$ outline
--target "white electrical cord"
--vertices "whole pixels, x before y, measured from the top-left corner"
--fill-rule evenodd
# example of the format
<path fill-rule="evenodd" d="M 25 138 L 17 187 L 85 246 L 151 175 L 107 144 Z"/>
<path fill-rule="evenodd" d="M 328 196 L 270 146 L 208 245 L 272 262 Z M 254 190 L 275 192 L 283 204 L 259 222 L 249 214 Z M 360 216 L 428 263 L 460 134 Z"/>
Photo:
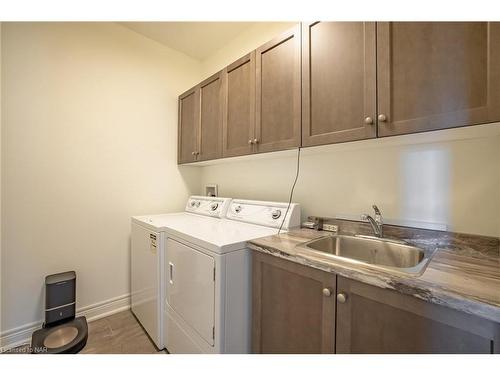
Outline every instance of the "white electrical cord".
<path fill-rule="evenodd" d="M 293 197 L 294 189 L 298 179 L 300 168 L 300 153 L 301 149 L 299 146 L 297 154 L 297 161 L 295 178 L 291 189 L 287 208 L 284 216 L 278 231 L 279 235 L 281 231 L 288 213 Z"/>

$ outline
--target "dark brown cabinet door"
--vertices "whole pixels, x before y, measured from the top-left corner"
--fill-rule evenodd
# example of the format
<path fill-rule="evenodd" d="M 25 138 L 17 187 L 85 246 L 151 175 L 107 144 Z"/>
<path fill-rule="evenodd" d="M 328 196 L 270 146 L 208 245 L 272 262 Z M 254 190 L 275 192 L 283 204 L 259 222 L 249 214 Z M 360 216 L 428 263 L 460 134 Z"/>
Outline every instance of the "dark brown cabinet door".
<path fill-rule="evenodd" d="M 378 85 L 378 136 L 385 136 L 418 132 L 490 122 L 500 120 L 500 23 L 472 22 L 395 22 L 377 24 L 377 63 Z"/>
<path fill-rule="evenodd" d="M 463 313 L 390 290 L 383 289 L 347 279 L 339 276 L 337 282 L 337 293 L 345 295 L 345 303 L 337 302 L 337 336 L 336 343 L 337 353 L 490 353 L 498 351 L 500 329 L 498 324 Z"/>
<path fill-rule="evenodd" d="M 178 164 L 187 163 L 196 161 L 196 155 L 198 143 L 199 111 L 199 93 L 196 87 L 187 91 L 179 96 L 178 131 Z"/>
<path fill-rule="evenodd" d="M 376 35 L 374 22 L 317 22 L 303 24 L 302 35 L 302 146 L 309 146 L 357 140 L 376 137 Z"/>
<path fill-rule="evenodd" d="M 223 72 L 224 83 L 225 101 L 223 124 L 223 157 L 244 155 L 252 153 L 253 149 L 252 144 L 254 137 L 255 115 L 255 53 L 254 51 L 225 68 Z"/>
<path fill-rule="evenodd" d="M 258 152 L 264 152 L 281 150 L 300 146 L 301 122 L 301 93 L 300 70 L 300 26 L 298 25 L 291 30 L 279 37 L 267 43 L 256 50 L 256 129 L 254 149 Z"/>
<path fill-rule="evenodd" d="M 252 352 L 257 353 L 334 353 L 335 347 L 335 275 L 298 264 L 269 255 L 253 252 L 253 303 Z"/>
<path fill-rule="evenodd" d="M 201 161 L 219 158 L 222 156 L 222 124 L 223 106 L 222 73 L 218 73 L 199 84 L 200 109 L 199 134 L 198 140 L 197 157 L 197 161 Z"/>

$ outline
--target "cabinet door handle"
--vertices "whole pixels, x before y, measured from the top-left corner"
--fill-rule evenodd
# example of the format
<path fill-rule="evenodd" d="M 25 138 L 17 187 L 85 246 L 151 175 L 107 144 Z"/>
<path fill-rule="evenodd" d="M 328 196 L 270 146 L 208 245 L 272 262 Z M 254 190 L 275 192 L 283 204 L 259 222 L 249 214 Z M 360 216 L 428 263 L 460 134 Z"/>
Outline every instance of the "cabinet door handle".
<path fill-rule="evenodd" d="M 365 123 L 365 124 L 369 125 L 373 125 L 374 122 L 372 117 L 368 116 L 369 117 L 366 117 L 364 121 Z"/>
<path fill-rule="evenodd" d="M 386 122 L 387 120 L 387 116 L 384 114 L 379 114 L 378 117 L 378 121 L 381 122 Z"/>
<path fill-rule="evenodd" d="M 253 141 L 254 145 L 255 144 L 259 143 L 259 140 L 255 138 Z"/>
<path fill-rule="evenodd" d="M 194 150 L 191 154 L 194 156 L 195 154 L 196 156 L 196 152 Z"/>
<path fill-rule="evenodd" d="M 322 291 L 323 295 L 326 297 L 330 297 L 332 293 L 330 288 L 324 288 Z"/>
<path fill-rule="evenodd" d="M 347 295 L 344 293 L 341 293 L 337 294 L 337 302 L 341 303 L 345 303 L 347 299 Z"/>
<path fill-rule="evenodd" d="M 248 144 L 253 144 L 253 140 L 251 138 L 248 142 Z"/>
<path fill-rule="evenodd" d="M 167 263 L 169 264 L 169 282 L 172 286 L 174 282 L 173 281 L 174 264 L 171 262 Z"/>

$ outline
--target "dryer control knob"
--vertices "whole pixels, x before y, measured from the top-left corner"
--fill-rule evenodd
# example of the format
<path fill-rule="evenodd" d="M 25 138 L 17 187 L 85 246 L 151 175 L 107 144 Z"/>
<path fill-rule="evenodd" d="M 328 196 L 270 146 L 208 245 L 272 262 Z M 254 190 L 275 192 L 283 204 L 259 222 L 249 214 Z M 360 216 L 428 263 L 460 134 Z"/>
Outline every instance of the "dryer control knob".
<path fill-rule="evenodd" d="M 237 213 L 241 212 L 242 208 L 239 204 L 238 206 L 234 207 L 234 211 Z"/>
<path fill-rule="evenodd" d="M 275 209 L 277 210 L 273 210 L 271 214 L 273 219 L 278 219 L 281 215 L 281 210 Z"/>
<path fill-rule="evenodd" d="M 218 207 L 218 203 L 212 203 L 210 207 L 212 211 L 218 210 L 217 209 Z"/>

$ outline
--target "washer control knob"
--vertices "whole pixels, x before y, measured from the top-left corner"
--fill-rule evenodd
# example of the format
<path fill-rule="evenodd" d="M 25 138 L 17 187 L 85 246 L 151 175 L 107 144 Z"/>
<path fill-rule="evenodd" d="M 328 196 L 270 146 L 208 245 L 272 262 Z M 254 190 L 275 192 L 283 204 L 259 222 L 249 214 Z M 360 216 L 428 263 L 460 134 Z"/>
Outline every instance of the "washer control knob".
<path fill-rule="evenodd" d="M 214 202 L 215 203 L 212 203 L 210 207 L 212 211 L 216 211 L 218 207 L 218 203 Z"/>
<path fill-rule="evenodd" d="M 196 203 L 193 199 L 190 203 L 191 208 L 192 207 L 195 207 Z"/>
<path fill-rule="evenodd" d="M 200 201 L 196 201 L 195 206 L 198 208 L 200 206 L 201 202 Z"/>
<path fill-rule="evenodd" d="M 242 208 L 239 204 L 238 206 L 234 207 L 234 211 L 237 213 L 241 212 Z"/>
<path fill-rule="evenodd" d="M 278 219 L 281 215 L 281 210 L 277 209 L 275 210 L 273 210 L 271 214 L 273 219 Z"/>

